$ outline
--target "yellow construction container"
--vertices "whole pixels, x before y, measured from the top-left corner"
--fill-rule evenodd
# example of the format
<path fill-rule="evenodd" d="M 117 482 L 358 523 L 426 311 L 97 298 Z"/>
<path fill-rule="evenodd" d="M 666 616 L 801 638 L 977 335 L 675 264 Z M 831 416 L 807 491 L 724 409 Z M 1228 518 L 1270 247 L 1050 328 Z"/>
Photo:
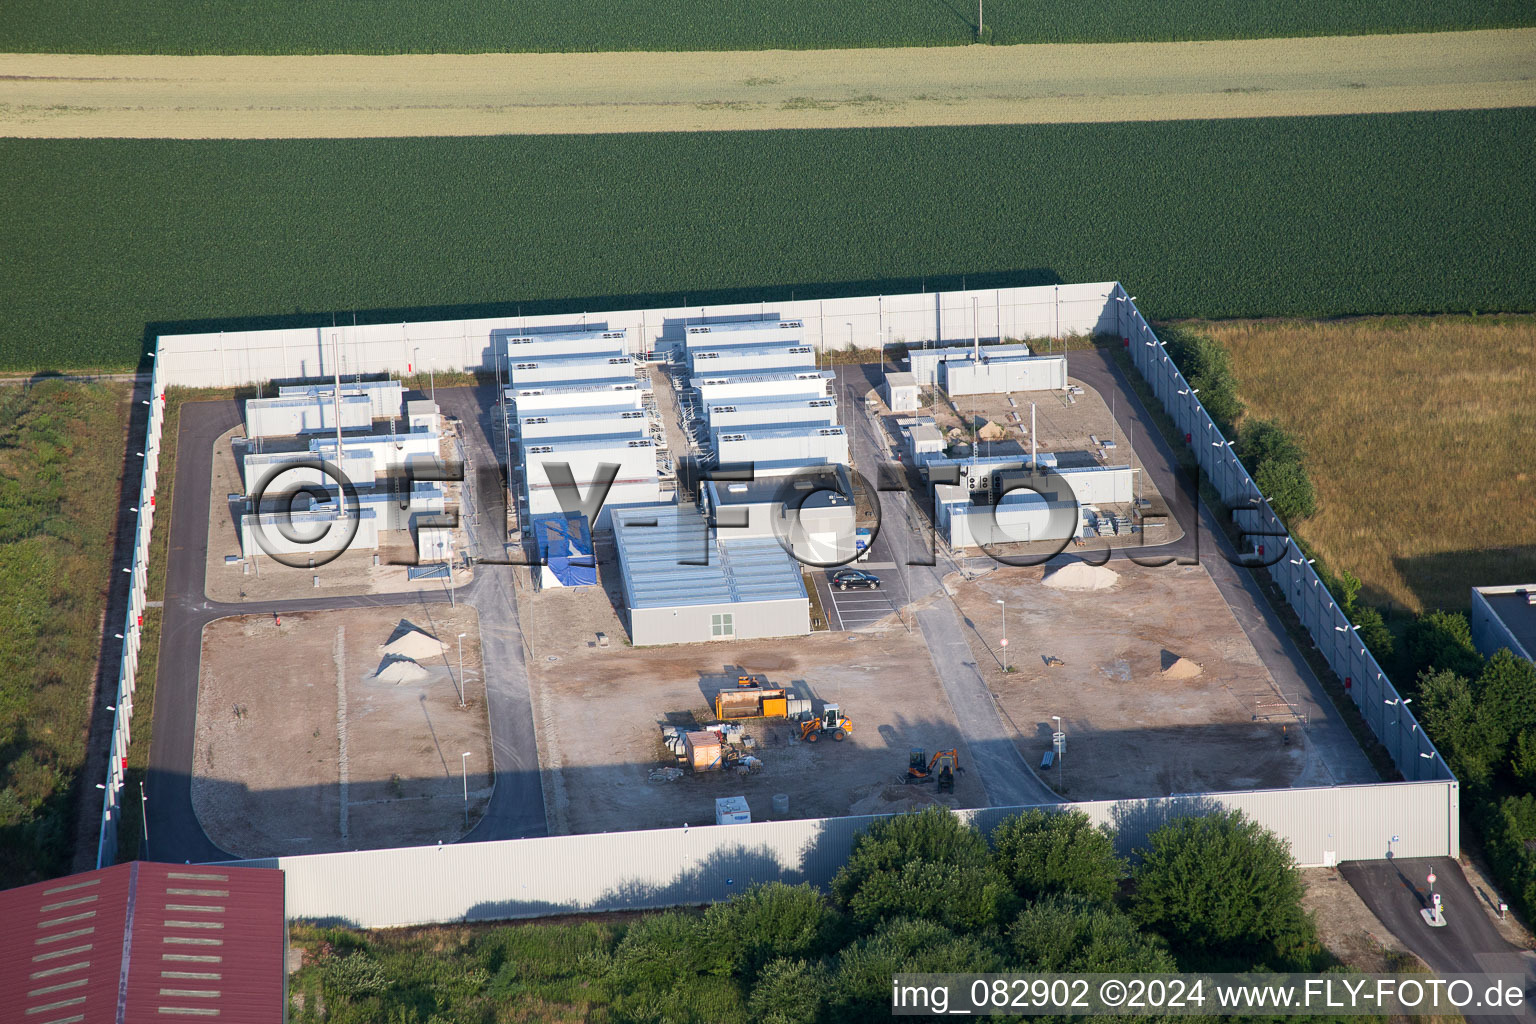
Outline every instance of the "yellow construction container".
<path fill-rule="evenodd" d="M 784 696 L 777 697 L 765 697 L 762 702 L 761 716 L 766 718 L 787 717 L 787 700 Z"/>

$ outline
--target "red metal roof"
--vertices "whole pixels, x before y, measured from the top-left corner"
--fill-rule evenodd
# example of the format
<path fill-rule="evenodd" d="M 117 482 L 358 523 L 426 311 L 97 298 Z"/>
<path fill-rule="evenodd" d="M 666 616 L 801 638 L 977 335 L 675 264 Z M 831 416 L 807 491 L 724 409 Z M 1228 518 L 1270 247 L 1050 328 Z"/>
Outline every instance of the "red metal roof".
<path fill-rule="evenodd" d="M 0 1020 L 45 1024 L 112 1024 L 210 1018 L 225 1024 L 271 1024 L 285 1019 L 285 926 L 283 875 L 275 869 L 200 867 L 134 862 L 0 893 Z"/>

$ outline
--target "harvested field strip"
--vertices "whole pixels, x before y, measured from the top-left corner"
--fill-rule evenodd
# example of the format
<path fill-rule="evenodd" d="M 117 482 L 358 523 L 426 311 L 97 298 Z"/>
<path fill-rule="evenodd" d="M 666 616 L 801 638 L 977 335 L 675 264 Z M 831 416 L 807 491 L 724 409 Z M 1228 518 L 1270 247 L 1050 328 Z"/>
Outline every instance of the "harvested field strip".
<path fill-rule="evenodd" d="M 1223 317 L 1536 308 L 1536 184 L 1527 167 L 1536 110 L 1063 126 L 353 141 L 0 141 L 0 163 L 11 170 L 11 187 L 2 192 L 0 367 L 132 365 L 154 332 L 332 323 L 332 312 L 381 323 L 424 317 L 567 311 L 931 289 L 1115 278 L 1131 283 L 1150 315 Z"/>
<path fill-rule="evenodd" d="M 887 0 L 879 5 L 791 0 L 714 3 L 705 0 L 670 0 L 663 4 L 605 2 L 578 4 L 525 0 L 513 7 L 487 0 L 460 0 L 449 7 L 401 0 L 266 0 L 259 4 L 206 5 L 189 0 L 10 0 L 0 11 L 0 51 L 211 54 L 226 53 L 459 53 L 516 51 L 693 50 L 961 45 L 976 39 L 976 7 L 913 0 Z M 985 25 L 995 43 L 1144 41 L 1338 35 L 1507 27 L 1536 24 L 1536 12 L 1525 0 L 1396 0 L 1389 4 L 1352 0 L 1167 0 L 1153 5 L 1140 0 L 1046 0 L 1029 4 L 1005 0 L 986 4 Z"/>
<path fill-rule="evenodd" d="M 1536 498 L 1536 409 L 1529 398 L 1536 388 L 1536 318 L 1449 317 L 1422 320 L 1364 319 L 1322 324 L 1273 321 L 1197 325 L 1228 348 L 1250 416 L 1277 420 L 1301 439 L 1319 499 L 1319 512 L 1295 530 L 1335 571 L 1348 569 L 1364 581 L 1363 597 L 1375 605 L 1390 602 L 1411 610 L 1467 607 L 1473 585 L 1527 583 L 1536 577 L 1536 518 L 1529 513 Z"/>
<path fill-rule="evenodd" d="M 1501 31 L 1224 42 L 746 52 L 242 57 L 0 55 L 0 134 L 22 137 L 203 138 L 369 137 L 919 126 L 1191 119 L 1536 106 L 1536 29 Z"/>

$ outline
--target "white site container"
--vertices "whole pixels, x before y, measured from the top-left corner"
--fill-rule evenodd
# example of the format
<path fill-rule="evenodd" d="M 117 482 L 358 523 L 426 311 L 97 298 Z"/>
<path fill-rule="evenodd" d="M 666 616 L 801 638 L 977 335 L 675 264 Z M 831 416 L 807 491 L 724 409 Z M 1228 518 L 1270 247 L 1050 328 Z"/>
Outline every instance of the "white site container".
<path fill-rule="evenodd" d="M 447 562 L 452 561 L 453 549 L 452 530 L 447 528 L 422 526 L 416 529 L 417 562 L 422 565 Z"/>
<path fill-rule="evenodd" d="M 333 400 L 297 396 L 288 398 L 253 399 L 246 401 L 246 436 L 250 438 L 299 435 L 335 429 L 335 405 Z M 343 395 L 340 401 L 341 425 L 343 430 L 369 429 L 372 422 L 372 401 L 368 395 Z"/>
<path fill-rule="evenodd" d="M 369 398 L 373 419 L 400 418 L 404 391 L 403 384 L 394 380 L 348 382 L 343 380 L 341 386 L 342 397 L 353 395 L 365 395 Z M 279 397 L 305 397 L 328 400 L 334 389 L 334 382 L 320 382 L 295 385 L 287 385 L 279 387 Z"/>
<path fill-rule="evenodd" d="M 690 371 L 695 375 L 719 375 L 776 371 L 816 369 L 816 351 L 809 345 L 785 345 L 739 345 L 722 348 L 708 348 L 700 347 L 689 350 Z"/>
<path fill-rule="evenodd" d="M 505 396 L 519 417 L 540 412 L 622 408 L 642 410 L 647 389 L 638 379 L 591 385 L 570 385 L 550 387 L 534 386 L 506 389 Z"/>
<path fill-rule="evenodd" d="M 582 354 L 567 356 L 545 356 L 508 363 L 509 377 L 514 387 L 558 382 L 571 383 L 590 381 L 602 381 L 633 377 L 636 368 L 633 360 L 628 355 L 593 355 Z"/>
<path fill-rule="evenodd" d="M 1128 504 L 1134 500 L 1134 472 L 1131 466 L 1096 466 L 1087 467 L 1059 468 L 1055 470 L 1071 486 L 1075 500 L 1081 504 Z"/>
<path fill-rule="evenodd" d="M 595 435 L 620 435 L 649 436 L 649 417 L 644 410 L 605 408 L 567 411 L 539 411 L 520 415 L 515 425 L 518 439 L 527 442 L 541 438 L 570 438 Z"/>
<path fill-rule="evenodd" d="M 808 464 L 830 463 L 848 465 L 849 449 L 846 431 L 842 426 L 812 426 L 746 431 L 723 431 L 714 436 L 717 461 L 722 464 L 747 464 L 763 462 L 799 461 Z"/>
<path fill-rule="evenodd" d="M 441 417 L 440 410 L 436 403 L 430 400 L 423 399 L 406 401 L 406 416 L 407 430 L 411 432 L 427 432 L 436 434 L 441 432 Z"/>
<path fill-rule="evenodd" d="M 373 452 L 365 448 L 355 448 L 348 444 L 343 447 L 343 456 L 338 466 L 333 458 L 322 459 L 313 452 L 247 453 L 243 460 L 243 477 L 246 494 L 292 491 L 304 485 L 336 486 L 334 476 L 312 465 L 319 460 L 338 470 L 345 480 L 359 487 L 373 485 L 376 473 Z M 294 468 L 295 463 L 309 463 L 302 468 Z M 333 443 L 329 454 L 334 455 L 335 448 Z"/>
<path fill-rule="evenodd" d="M 908 360 L 915 382 L 920 386 L 931 386 L 939 382 L 939 368 L 942 363 L 953 360 L 958 361 L 969 360 L 975 347 L 970 343 L 949 343 L 941 347 L 913 348 L 908 350 Z M 1032 354 L 1028 346 L 1023 344 L 981 346 L 979 350 L 989 358 L 1008 358 L 1027 357 Z"/>
<path fill-rule="evenodd" d="M 626 327 L 606 330 L 574 331 L 512 335 L 502 337 L 506 358 L 512 362 L 525 362 L 545 356 L 588 355 L 619 356 L 628 354 L 628 332 Z"/>
<path fill-rule="evenodd" d="M 647 479 L 614 480 L 591 524 L 593 530 L 606 530 L 611 528 L 612 509 L 662 505 L 675 505 L 675 492 L 669 492 L 669 496 L 663 497 L 657 478 L 653 476 Z M 526 489 L 525 496 L 527 515 L 531 517 L 565 512 L 553 487 L 545 485 Z M 578 482 L 578 488 L 583 499 L 590 493 L 591 481 Z"/>
<path fill-rule="evenodd" d="M 322 557 L 338 550 L 376 550 L 378 546 L 379 522 L 373 509 L 361 508 L 355 517 L 343 514 L 344 510 L 297 511 L 290 513 L 245 514 L 241 518 L 241 542 L 243 556 L 248 559 L 263 554 L 307 558 L 313 554 L 319 562 Z M 354 520 L 357 525 L 354 533 L 351 524 Z"/>
<path fill-rule="evenodd" d="M 706 406 L 730 399 L 759 398 L 777 395 L 783 396 L 810 395 L 820 397 L 831 396 L 835 374 L 830 370 L 813 371 L 788 371 L 769 373 L 719 377 L 693 377 L 692 386 L 698 391 L 702 405 Z"/>
<path fill-rule="evenodd" d="M 745 429 L 781 425 L 836 425 L 839 421 L 836 399 L 813 397 L 797 397 L 784 400 L 710 404 L 706 414 L 711 432 L 736 428 Z"/>
<path fill-rule="evenodd" d="M 436 459 L 440 457 L 440 440 L 437 434 L 424 432 L 392 435 L 373 435 L 344 438 L 344 451 L 366 451 L 372 459 L 375 476 L 423 459 Z M 311 440 L 308 445 L 311 457 L 334 460 L 336 451 L 335 438 L 321 436 Z"/>
<path fill-rule="evenodd" d="M 751 823 L 751 813 L 746 799 L 743 795 L 716 799 L 716 825 Z"/>
<path fill-rule="evenodd" d="M 883 386 L 883 397 L 888 408 L 894 412 L 909 412 L 918 410 L 919 389 L 914 374 L 902 372 L 892 372 L 885 375 Z"/>
<path fill-rule="evenodd" d="M 782 344 L 787 341 L 793 344 L 804 344 L 804 321 L 792 320 L 765 320 L 689 325 L 684 332 L 685 344 L 688 349 L 699 347 L 715 348 L 738 345 Z"/>

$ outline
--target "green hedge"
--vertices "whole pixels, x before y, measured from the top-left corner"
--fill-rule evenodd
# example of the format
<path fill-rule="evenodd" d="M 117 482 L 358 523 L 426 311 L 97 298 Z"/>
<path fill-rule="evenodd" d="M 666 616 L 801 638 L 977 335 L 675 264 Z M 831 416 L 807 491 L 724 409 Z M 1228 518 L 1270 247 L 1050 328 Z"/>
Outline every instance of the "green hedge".
<path fill-rule="evenodd" d="M 0 369 L 132 364 L 154 331 L 330 323 L 330 311 L 385 322 L 429 316 L 593 310 L 659 303 L 770 300 L 941 287 L 1122 279 L 1157 318 L 1536 309 L 1536 180 L 1527 167 L 1536 109 L 1426 114 L 1059 126 L 340 141 L 0 141 L 0 164 L 10 172 L 0 195 Z"/>
<path fill-rule="evenodd" d="M 976 4 L 901 0 L 861 4 L 786 0 L 721 3 L 716 0 L 669 0 L 664 4 L 630 0 L 575 4 L 543 0 L 453 0 L 435 5 L 405 0 L 265 0 L 261 3 L 209 5 L 195 0 L 10 0 L 0 8 L 0 52 L 208 53 L 445 52 L 629 50 L 694 50 L 962 44 L 976 38 Z M 1524 0 L 1434 2 L 1430 0 L 1250 0 L 1241 4 L 1210 0 L 1079 0 L 995 0 L 986 4 L 986 23 L 992 43 L 1205 39 L 1427 31 L 1536 25 L 1536 11 Z"/>

